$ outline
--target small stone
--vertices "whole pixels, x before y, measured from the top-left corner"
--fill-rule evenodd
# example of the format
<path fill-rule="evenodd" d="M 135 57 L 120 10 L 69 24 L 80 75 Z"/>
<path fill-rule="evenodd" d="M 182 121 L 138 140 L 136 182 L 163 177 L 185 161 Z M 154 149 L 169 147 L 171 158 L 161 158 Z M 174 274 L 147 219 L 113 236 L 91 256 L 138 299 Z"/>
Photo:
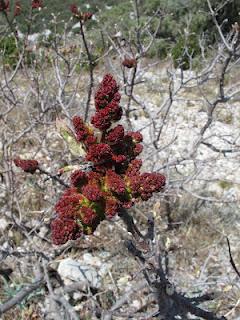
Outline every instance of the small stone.
<path fill-rule="evenodd" d="M 7 228 L 9 224 L 9 222 L 6 222 L 8 221 L 4 218 L 1 218 L 0 221 L 0 230 L 5 231 Z"/>
<path fill-rule="evenodd" d="M 58 267 L 58 272 L 65 282 L 68 280 L 79 282 L 83 283 L 85 289 L 89 286 L 93 288 L 99 288 L 101 284 L 100 279 L 96 270 L 91 266 L 87 265 L 82 261 L 76 261 L 70 258 L 68 258 L 61 261 Z"/>

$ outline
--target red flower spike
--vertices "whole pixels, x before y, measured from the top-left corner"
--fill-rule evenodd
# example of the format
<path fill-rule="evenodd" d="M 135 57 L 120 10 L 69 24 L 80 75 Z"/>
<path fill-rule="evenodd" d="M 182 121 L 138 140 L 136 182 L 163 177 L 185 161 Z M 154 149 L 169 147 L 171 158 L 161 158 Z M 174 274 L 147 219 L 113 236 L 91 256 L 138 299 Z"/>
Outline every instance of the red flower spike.
<path fill-rule="evenodd" d="M 39 165 L 38 161 L 34 160 L 22 160 L 24 159 L 16 158 L 18 159 L 14 159 L 14 162 L 17 167 L 19 167 L 24 171 L 29 173 L 34 174 L 37 169 L 39 168 Z"/>
<path fill-rule="evenodd" d="M 85 140 L 87 137 L 89 133 L 86 126 L 81 117 L 77 116 L 74 116 L 72 120 L 72 121 L 76 135 L 77 139 L 79 142 Z"/>
<path fill-rule="evenodd" d="M 81 236 L 82 234 L 82 230 L 79 224 L 78 224 L 72 219 L 66 218 L 62 218 L 64 219 L 57 218 L 52 221 L 51 226 L 52 236 L 52 240 L 55 245 L 60 245 L 65 243 L 69 240 L 75 240 Z"/>
<path fill-rule="evenodd" d="M 110 129 L 114 122 L 120 119 L 122 115 L 122 109 L 119 104 L 121 96 L 120 97 L 118 85 L 112 76 L 108 74 L 104 78 L 99 87 L 95 95 L 95 101 L 96 111 L 91 120 L 94 127 L 99 129 L 95 136 L 93 130 L 79 117 L 75 116 L 72 120 L 76 136 L 78 141 L 83 143 L 86 151 L 85 160 L 92 162 L 92 169 L 86 173 L 78 169 L 72 173 L 70 178 L 72 187 L 67 189 L 59 200 L 55 207 L 58 218 L 52 224 L 53 239 L 55 243 L 60 244 L 64 243 L 69 239 L 74 239 L 78 237 L 82 234 L 92 234 L 99 224 L 102 219 L 114 217 L 123 208 L 131 208 L 138 199 L 146 200 L 150 198 L 154 192 L 161 191 L 165 183 L 165 177 L 157 173 L 139 173 L 143 162 L 136 158 L 142 151 L 143 147 L 141 143 L 143 139 L 141 132 L 129 132 L 125 134 L 123 125 L 119 125 Z M 81 19 L 83 14 L 78 13 L 78 18 Z"/>
<path fill-rule="evenodd" d="M 120 89 L 119 88 L 115 80 L 112 75 L 108 74 L 106 74 L 103 79 L 95 95 L 95 106 L 97 111 L 104 108 L 113 100 L 115 100 L 118 104 L 119 102 L 121 97 L 118 91 Z"/>

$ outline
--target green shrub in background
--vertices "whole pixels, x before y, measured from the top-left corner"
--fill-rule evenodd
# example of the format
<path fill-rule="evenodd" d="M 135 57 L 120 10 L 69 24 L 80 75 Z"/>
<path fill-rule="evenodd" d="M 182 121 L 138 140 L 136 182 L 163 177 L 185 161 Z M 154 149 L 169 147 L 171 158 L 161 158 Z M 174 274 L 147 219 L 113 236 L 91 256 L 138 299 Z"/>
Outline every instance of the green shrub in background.
<path fill-rule="evenodd" d="M 167 57 L 169 53 L 171 48 L 171 44 L 169 40 L 167 39 L 156 39 L 151 47 L 147 53 L 147 57 L 150 58 L 156 58 L 163 59 Z"/>
<path fill-rule="evenodd" d="M 10 69 L 12 69 L 16 67 L 18 63 L 20 58 L 20 54 L 18 53 L 21 53 L 23 49 L 19 40 L 18 45 L 17 47 L 15 36 L 9 36 L 7 37 L 0 38 L 0 53 L 2 60 L 2 64 L 6 67 Z M 25 49 L 23 59 L 25 65 L 30 66 L 34 63 L 36 59 L 36 55 L 33 51 L 29 49 Z"/>
<path fill-rule="evenodd" d="M 203 33 L 205 38 L 206 47 L 215 43 L 217 35 L 215 26 L 210 16 L 208 6 L 206 1 L 198 0 L 139 0 L 140 24 L 144 24 L 154 12 L 159 9 L 159 14 L 152 19 L 150 29 L 153 34 L 159 22 L 159 15 L 163 16 L 160 28 L 152 47 L 148 53 L 148 57 L 153 58 L 165 58 L 171 51 L 175 65 L 181 64 L 186 70 L 189 66 L 187 55 L 183 52 L 185 44 L 190 46 L 188 52 L 195 57 L 200 53 L 198 43 L 198 39 Z M 92 19 L 87 26 L 88 31 L 98 56 L 106 50 L 110 44 L 107 38 L 102 37 L 101 30 L 106 30 L 112 37 L 116 32 L 121 31 L 122 37 L 128 39 L 132 44 L 136 43 L 135 35 L 136 25 L 136 20 L 134 17 L 134 2 L 127 0 L 120 1 L 108 0 L 104 1 L 98 0 L 90 0 L 87 2 L 83 0 L 78 0 L 74 1 L 70 0 L 62 1 L 54 0 L 48 1 L 44 1 L 45 6 L 42 10 L 38 11 L 31 30 L 32 33 L 37 32 L 41 33 L 45 30 L 47 25 L 53 30 L 57 26 L 53 23 L 53 18 L 52 13 L 57 16 L 58 26 L 57 30 L 60 34 L 64 26 L 64 21 L 69 21 L 68 27 L 71 28 L 76 23 L 75 19 L 69 20 L 72 15 L 69 9 L 70 5 L 74 2 L 83 11 L 89 11 L 95 14 L 96 20 Z M 217 19 L 220 24 L 225 20 L 223 27 L 223 32 L 228 32 L 235 21 L 239 21 L 240 1 L 233 0 L 229 2 L 218 12 Z M 16 18 L 19 29 L 23 32 L 27 30 L 28 24 L 25 18 L 29 9 L 29 4 L 28 0 L 22 0 L 21 2 L 24 13 Z M 14 47 L 14 43 L 8 46 L 8 63 L 14 66 Z M 43 46 L 48 47 L 52 40 L 50 35 L 50 38 L 41 40 Z M 214 8 L 220 6 L 223 0 L 212 0 L 212 4 Z M 145 44 L 150 36 L 146 33 L 141 34 L 142 40 Z M 184 35 L 186 31 L 190 34 L 186 42 Z M 77 29 L 72 32 L 79 33 Z M 2 42 L 1 48 L 5 46 Z"/>
<path fill-rule="evenodd" d="M 200 49 L 198 41 L 198 37 L 194 34 L 187 37 L 188 38 L 180 37 L 179 37 L 171 52 L 175 68 L 179 67 L 183 69 L 184 70 L 186 70 L 190 68 L 190 64 L 193 59 L 200 54 Z"/>
<path fill-rule="evenodd" d="M 18 49 L 17 47 L 15 38 L 12 36 L 7 36 L 9 37 L 4 37 L 0 39 L 0 52 L 2 59 L 3 64 L 6 66 L 13 67 L 13 68 L 17 65 L 18 57 Z"/>

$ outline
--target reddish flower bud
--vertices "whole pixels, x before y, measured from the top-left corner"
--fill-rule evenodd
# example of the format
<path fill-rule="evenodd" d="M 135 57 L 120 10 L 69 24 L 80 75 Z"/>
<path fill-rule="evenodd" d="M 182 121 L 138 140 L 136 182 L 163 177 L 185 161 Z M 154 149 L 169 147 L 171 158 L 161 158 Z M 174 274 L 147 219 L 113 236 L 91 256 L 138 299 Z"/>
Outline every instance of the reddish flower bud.
<path fill-rule="evenodd" d="M 24 171 L 33 174 L 39 168 L 39 164 L 38 161 L 34 160 L 25 160 L 18 158 L 13 160 L 16 166 L 21 168 Z"/>
<path fill-rule="evenodd" d="M 79 11 L 77 5 L 76 4 L 72 4 L 71 6 L 70 4 L 70 11 L 71 11 L 73 15 L 78 16 L 79 15 Z"/>
<path fill-rule="evenodd" d="M 130 59 L 132 58 L 126 58 L 122 61 L 122 65 L 125 67 L 130 68 L 136 67 L 137 63 L 137 60 L 134 58 Z"/>
<path fill-rule="evenodd" d="M 44 7 L 43 6 L 43 1 L 41 0 L 32 0 L 32 9 L 36 9 Z"/>
<path fill-rule="evenodd" d="M 77 139 L 79 142 L 82 141 L 87 138 L 88 132 L 87 128 L 81 117 L 77 116 L 74 116 L 72 120 L 73 125 L 74 127 Z"/>
<path fill-rule="evenodd" d="M 132 139 L 134 143 L 139 143 L 143 141 L 143 137 L 141 133 L 137 131 L 138 132 L 135 132 L 131 131 L 127 133 L 127 136 L 130 136 Z"/>
<path fill-rule="evenodd" d="M 143 200 L 147 200 L 151 197 L 153 192 L 159 192 L 163 187 L 165 185 L 166 179 L 162 174 L 156 173 L 145 173 L 141 175 L 140 180 L 141 187 L 140 188 L 140 193 L 141 197 Z"/>
<path fill-rule="evenodd" d="M 100 174 L 97 172 L 91 171 L 86 173 L 88 180 L 88 182 L 94 184 L 94 183 L 96 184 L 100 184 L 101 182 L 102 177 L 101 174 Z"/>
<path fill-rule="evenodd" d="M 52 240 L 55 245 L 60 245 L 65 243 L 69 240 L 75 240 L 81 236 L 82 234 L 82 230 L 80 225 L 75 221 L 73 219 L 65 218 L 59 219 L 61 218 L 57 218 L 52 221 L 51 226 L 52 236 Z"/>
<path fill-rule="evenodd" d="M 142 152 L 143 148 L 143 146 L 142 145 L 138 143 L 138 144 L 135 145 L 134 151 L 134 155 L 137 156 Z"/>
<path fill-rule="evenodd" d="M 124 155 L 117 155 L 113 154 L 112 159 L 113 161 L 119 164 L 120 164 L 126 161 L 127 157 Z"/>
<path fill-rule="evenodd" d="M 97 138 L 95 136 L 91 135 L 92 136 L 88 136 L 84 142 L 87 147 L 91 147 L 89 146 L 92 145 L 96 143 L 97 142 Z"/>
<path fill-rule="evenodd" d="M 112 75 L 108 74 L 106 74 L 103 79 L 95 95 L 95 102 L 96 110 L 98 111 L 101 109 L 105 108 L 110 102 L 114 100 L 115 102 L 119 103 L 121 97 L 118 91 L 120 89 L 119 88 L 115 80 Z"/>
<path fill-rule="evenodd" d="M 110 111 L 108 108 L 106 108 L 99 111 L 92 117 L 91 122 L 94 127 L 99 129 L 100 130 L 104 131 L 110 128 L 111 124 L 111 120 Z"/>
<path fill-rule="evenodd" d="M 21 13 L 21 5 L 20 1 L 16 1 L 15 6 L 14 12 L 14 16 L 19 16 Z"/>

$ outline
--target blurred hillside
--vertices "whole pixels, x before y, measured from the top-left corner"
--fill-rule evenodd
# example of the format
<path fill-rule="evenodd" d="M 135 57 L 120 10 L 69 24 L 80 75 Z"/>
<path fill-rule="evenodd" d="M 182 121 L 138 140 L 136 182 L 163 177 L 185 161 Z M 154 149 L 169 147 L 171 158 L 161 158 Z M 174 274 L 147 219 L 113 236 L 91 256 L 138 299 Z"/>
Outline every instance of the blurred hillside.
<path fill-rule="evenodd" d="M 186 30 L 190 31 L 190 44 L 198 54 L 197 44 L 199 36 L 203 34 L 207 44 L 211 44 L 215 41 L 213 33 L 214 25 L 210 16 L 207 1 L 192 0 L 139 0 L 140 16 L 140 23 L 143 24 L 153 15 L 153 20 L 157 24 L 160 18 L 164 16 L 160 29 L 156 35 L 157 40 L 152 55 L 157 56 L 165 55 L 170 46 L 174 45 L 181 46 L 184 39 Z M 44 0 L 44 7 L 38 15 L 37 18 L 31 28 L 31 33 L 41 32 L 52 27 L 49 23 L 53 20 L 53 16 L 57 17 L 59 32 L 65 23 L 71 18 L 70 5 L 74 3 L 83 11 L 89 11 L 95 14 L 94 20 L 89 24 L 89 28 L 95 28 L 97 24 L 99 28 L 113 30 L 113 25 L 127 34 L 135 27 L 134 12 L 134 8 L 133 3 L 128 0 L 119 1 L 109 0 L 102 1 L 100 0 L 91 0 L 87 1 L 79 0 L 75 1 L 69 0 L 62 1 L 54 0 L 48 1 Z M 224 25 L 224 29 L 228 32 L 233 23 L 239 20 L 240 2 L 236 0 L 228 1 L 226 5 L 222 9 L 221 1 L 213 0 L 210 2 L 218 11 L 217 19 L 219 23 Z M 22 32 L 26 32 L 29 24 L 26 18 L 29 8 L 29 0 L 21 0 L 23 14 L 17 17 L 17 22 L 18 26 Z M 15 0 L 11 1 L 13 13 Z"/>

